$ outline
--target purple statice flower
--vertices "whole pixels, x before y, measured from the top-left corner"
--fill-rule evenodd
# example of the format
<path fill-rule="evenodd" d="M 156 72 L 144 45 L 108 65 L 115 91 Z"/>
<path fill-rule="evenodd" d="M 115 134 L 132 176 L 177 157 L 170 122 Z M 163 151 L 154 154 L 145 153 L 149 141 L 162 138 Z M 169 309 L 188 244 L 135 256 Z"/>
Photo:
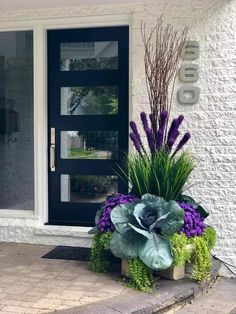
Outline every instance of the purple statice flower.
<path fill-rule="evenodd" d="M 158 129 L 157 131 L 157 124 L 155 120 L 154 114 L 153 113 L 149 115 L 149 117 L 151 124 L 152 140 L 153 144 L 154 148 L 153 146 L 153 151 L 156 151 L 156 147 L 157 133 Z"/>
<path fill-rule="evenodd" d="M 130 122 L 130 127 L 133 132 L 130 133 L 130 137 L 133 142 L 135 148 L 140 155 L 141 157 L 142 155 L 142 150 L 145 155 L 147 154 L 142 142 L 140 134 L 138 131 L 136 123 L 133 121 Z"/>
<path fill-rule="evenodd" d="M 140 141 L 139 140 L 134 132 L 132 132 L 131 134 L 130 132 L 130 137 L 133 142 L 134 146 L 138 153 L 142 156 L 141 149 Z"/>
<path fill-rule="evenodd" d="M 145 131 L 148 143 L 149 148 L 152 154 L 153 153 L 155 152 L 155 140 L 153 131 L 148 125 L 147 116 L 145 112 L 141 112 L 140 115 L 143 126 L 144 131 Z"/>
<path fill-rule="evenodd" d="M 180 115 L 177 119 L 177 127 L 179 128 L 183 120 L 184 120 L 184 116 L 182 115 Z"/>
<path fill-rule="evenodd" d="M 189 204 L 185 202 L 178 202 L 179 206 L 183 209 L 185 213 L 184 224 L 181 230 L 184 234 L 185 233 L 188 238 L 196 236 L 201 236 L 203 233 L 206 227 L 204 223 L 204 218 L 197 212 L 195 208 L 194 208 Z"/>
<path fill-rule="evenodd" d="M 183 146 L 187 143 L 191 136 L 189 132 L 186 132 L 183 137 L 180 141 L 175 150 L 173 155 L 174 155 L 180 150 L 181 150 Z"/>
<path fill-rule="evenodd" d="M 151 129 L 149 128 L 145 130 L 146 132 L 147 139 L 149 147 L 150 150 L 152 154 L 155 152 L 155 142 L 153 134 Z"/>
<path fill-rule="evenodd" d="M 174 129 L 172 132 L 170 137 L 168 137 L 167 143 L 168 151 L 171 152 L 173 146 L 176 140 L 179 135 L 179 133 L 178 129 Z"/>
<path fill-rule="evenodd" d="M 160 114 L 159 128 L 157 132 L 156 141 L 156 149 L 160 150 L 161 149 L 163 145 L 164 135 L 166 125 L 168 114 L 168 112 L 166 111 L 162 111 Z"/>
<path fill-rule="evenodd" d="M 152 129 L 155 134 L 156 130 L 156 126 L 154 114 L 153 113 L 149 115 L 149 117 L 151 124 Z"/>
<path fill-rule="evenodd" d="M 140 115 L 141 120 L 143 125 L 144 130 L 148 129 L 149 128 L 148 125 L 147 116 L 145 112 L 141 112 Z"/>
<path fill-rule="evenodd" d="M 141 139 L 140 134 L 139 134 L 136 123 L 134 121 L 130 121 L 130 127 L 135 135 L 139 141 L 140 143 Z"/>
<path fill-rule="evenodd" d="M 151 127 L 155 141 L 156 141 L 157 133 L 157 124 L 155 120 L 154 114 L 153 113 L 149 115 L 149 118 L 151 123 Z"/>
<path fill-rule="evenodd" d="M 179 134 L 179 128 L 184 118 L 183 115 L 180 115 L 179 117 L 173 120 L 168 133 L 167 142 L 167 147 L 169 151 L 170 152 Z"/>
<path fill-rule="evenodd" d="M 117 193 L 103 203 L 103 210 L 98 222 L 98 228 L 101 233 L 107 232 L 109 231 L 113 232 L 115 228 L 112 222 L 110 217 L 112 209 L 117 206 L 123 204 L 131 203 L 139 199 L 135 196 L 130 194 L 123 194 Z"/>

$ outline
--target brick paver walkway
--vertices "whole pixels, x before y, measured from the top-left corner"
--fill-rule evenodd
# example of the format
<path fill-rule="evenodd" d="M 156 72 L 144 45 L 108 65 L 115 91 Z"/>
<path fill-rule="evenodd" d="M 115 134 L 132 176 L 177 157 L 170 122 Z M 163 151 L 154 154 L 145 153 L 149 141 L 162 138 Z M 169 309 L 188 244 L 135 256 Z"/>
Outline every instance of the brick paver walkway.
<path fill-rule="evenodd" d="M 54 310 L 67 309 L 82 305 L 99 301 L 125 293 L 128 289 L 123 284 L 120 280 L 119 274 L 97 274 L 90 271 L 86 262 L 44 259 L 40 258 L 54 247 L 51 246 L 18 244 L 8 244 L 2 243 L 0 246 L 0 313 L 47 313 Z"/>

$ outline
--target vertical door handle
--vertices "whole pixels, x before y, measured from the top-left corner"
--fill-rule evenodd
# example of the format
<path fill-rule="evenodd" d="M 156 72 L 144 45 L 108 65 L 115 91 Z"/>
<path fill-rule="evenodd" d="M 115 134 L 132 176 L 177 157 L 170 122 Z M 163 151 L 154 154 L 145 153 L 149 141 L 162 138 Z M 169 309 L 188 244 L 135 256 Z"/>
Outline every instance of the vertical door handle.
<path fill-rule="evenodd" d="M 51 139 L 50 148 L 50 170 L 54 172 L 55 170 L 55 128 L 51 128 L 51 132 L 50 141 Z"/>

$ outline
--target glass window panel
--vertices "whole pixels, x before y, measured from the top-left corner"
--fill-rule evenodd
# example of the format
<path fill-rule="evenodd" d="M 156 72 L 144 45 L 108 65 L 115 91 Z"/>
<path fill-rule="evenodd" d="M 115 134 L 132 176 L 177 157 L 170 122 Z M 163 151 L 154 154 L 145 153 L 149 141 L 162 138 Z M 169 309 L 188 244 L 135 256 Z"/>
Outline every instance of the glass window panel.
<path fill-rule="evenodd" d="M 61 158 L 64 159 L 118 159 L 118 131 L 61 131 Z"/>
<path fill-rule="evenodd" d="M 0 167 L 1 171 L 0 180 L 0 209 L 11 209 L 30 210 L 34 209 L 34 184 L 33 121 L 33 31 L 12 31 L 10 32 L 0 32 Z"/>
<path fill-rule="evenodd" d="M 95 115 L 104 114 L 113 115 L 118 114 L 118 86 L 87 86 L 83 87 L 61 87 L 61 115 Z"/>
<path fill-rule="evenodd" d="M 105 201 L 106 197 L 118 192 L 118 176 L 98 175 L 74 175 L 62 174 L 61 177 L 61 201 L 64 202 L 92 203 L 101 203 Z"/>
<path fill-rule="evenodd" d="M 61 57 L 61 71 L 69 71 L 92 70 L 113 70 L 118 69 L 118 41 L 104 41 L 102 42 L 81 42 L 61 43 L 60 47 Z"/>

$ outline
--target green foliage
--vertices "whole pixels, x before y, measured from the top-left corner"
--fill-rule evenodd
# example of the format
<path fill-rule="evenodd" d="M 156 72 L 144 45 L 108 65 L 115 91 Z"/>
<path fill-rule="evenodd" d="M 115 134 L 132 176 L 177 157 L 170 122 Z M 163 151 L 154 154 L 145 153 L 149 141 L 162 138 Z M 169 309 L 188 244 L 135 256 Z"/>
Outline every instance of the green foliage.
<path fill-rule="evenodd" d="M 192 278 L 196 280 L 201 283 L 209 279 L 211 269 L 212 265 L 211 251 L 214 246 L 216 242 L 216 231 L 211 226 L 207 226 L 204 232 L 201 237 L 196 236 L 192 238 L 188 239 L 184 233 L 179 233 L 181 234 L 176 233 L 170 238 L 172 246 L 172 252 L 174 256 L 174 261 L 173 265 L 181 265 L 193 258 L 193 265 Z M 193 245 L 193 252 L 187 248 L 188 243 Z"/>
<path fill-rule="evenodd" d="M 151 292 L 153 287 L 154 287 L 154 283 L 153 279 L 152 270 L 145 265 L 139 258 L 137 258 L 132 260 L 128 260 L 129 273 L 130 277 L 130 281 L 129 286 L 136 289 L 140 290 L 144 292 Z"/>
<path fill-rule="evenodd" d="M 135 195 L 141 196 L 147 193 L 153 194 L 162 197 L 166 200 L 177 200 L 186 189 L 186 183 L 190 175 L 196 164 L 187 152 L 182 152 L 179 156 L 171 157 L 165 149 L 163 149 L 155 153 L 154 153 L 152 157 L 136 155 L 127 158 L 128 168 L 128 173 L 124 170 L 121 169 L 121 176 L 128 180 L 132 188 L 131 193 Z"/>
<path fill-rule="evenodd" d="M 176 266 L 183 265 L 188 261 L 190 260 L 192 252 L 187 248 L 188 240 L 187 236 L 183 233 L 175 233 L 170 239 L 172 247 L 172 252 L 174 256 L 174 260 L 173 265 Z"/>
<path fill-rule="evenodd" d="M 211 269 L 212 265 L 212 260 L 209 248 L 208 247 L 208 242 L 203 238 L 205 237 L 195 237 L 191 239 L 194 246 L 194 254 L 193 258 L 194 264 L 192 274 L 192 278 L 196 280 L 201 283 L 209 279 Z"/>
<path fill-rule="evenodd" d="M 98 233 L 94 235 L 91 251 L 91 254 L 89 262 L 91 267 L 94 272 L 106 272 L 109 265 L 109 263 L 107 260 L 107 252 L 109 248 L 110 241 L 112 236 L 112 232 L 107 232 L 105 233 Z"/>
<path fill-rule="evenodd" d="M 171 251 L 171 245 L 168 237 L 181 229 L 184 221 L 184 210 L 174 201 L 166 202 L 163 198 L 148 194 L 144 194 L 141 199 L 134 202 L 117 206 L 111 211 L 111 220 L 115 227 L 110 244 L 110 248 L 113 254 L 116 256 L 127 260 L 139 257 L 145 265 L 154 270 L 165 269 L 171 266 L 173 259 Z"/>
<path fill-rule="evenodd" d="M 202 236 L 202 237 L 206 242 L 209 250 L 211 251 L 215 245 L 216 241 L 216 232 L 213 227 L 209 226 L 207 226 Z"/>

